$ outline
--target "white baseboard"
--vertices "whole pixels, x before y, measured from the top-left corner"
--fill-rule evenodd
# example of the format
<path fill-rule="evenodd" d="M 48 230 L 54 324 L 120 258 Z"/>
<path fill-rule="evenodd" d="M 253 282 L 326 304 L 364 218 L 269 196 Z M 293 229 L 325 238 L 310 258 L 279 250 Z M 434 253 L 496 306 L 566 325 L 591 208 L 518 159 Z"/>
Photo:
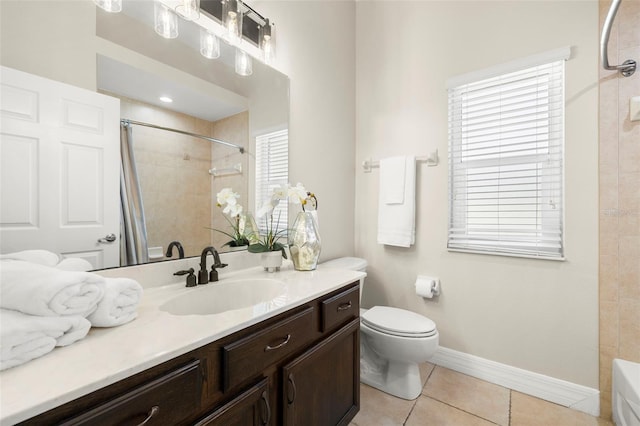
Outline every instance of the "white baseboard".
<path fill-rule="evenodd" d="M 510 389 L 543 399 L 563 406 L 581 411 L 594 416 L 599 416 L 600 409 L 599 398 L 599 390 L 580 385 L 496 362 L 447 348 L 440 347 L 429 361 L 437 365 L 493 383 Z"/>

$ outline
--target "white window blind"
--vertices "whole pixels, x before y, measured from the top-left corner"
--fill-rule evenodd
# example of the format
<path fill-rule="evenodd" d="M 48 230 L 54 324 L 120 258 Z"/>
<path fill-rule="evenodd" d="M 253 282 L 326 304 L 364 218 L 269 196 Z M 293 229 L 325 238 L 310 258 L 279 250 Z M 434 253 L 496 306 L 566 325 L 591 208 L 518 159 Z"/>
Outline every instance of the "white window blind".
<path fill-rule="evenodd" d="M 519 256 L 558 259 L 563 259 L 563 156 L 564 134 L 564 59 L 555 61 L 484 79 L 449 87 L 449 220 L 448 249 L 453 250 Z"/>
<path fill-rule="evenodd" d="M 282 185 L 286 185 L 288 181 L 288 129 L 257 136 L 256 140 L 256 156 L 255 161 L 256 165 L 255 196 L 256 211 L 270 197 L 274 188 Z M 274 227 L 279 220 L 278 229 L 286 229 L 288 225 L 288 203 L 284 199 L 276 208 L 273 213 Z M 266 217 L 256 218 L 259 229 L 262 234 L 266 233 Z"/>

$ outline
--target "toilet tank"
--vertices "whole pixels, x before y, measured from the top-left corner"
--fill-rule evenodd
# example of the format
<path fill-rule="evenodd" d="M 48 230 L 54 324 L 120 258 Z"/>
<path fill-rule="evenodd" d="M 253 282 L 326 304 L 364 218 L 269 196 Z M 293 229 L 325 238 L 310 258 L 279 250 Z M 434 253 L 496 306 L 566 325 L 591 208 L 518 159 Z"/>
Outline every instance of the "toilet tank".
<path fill-rule="evenodd" d="M 365 259 L 353 257 L 342 257 L 323 262 L 321 265 L 324 267 L 336 269 L 345 269 L 349 270 L 366 272 L 367 265 L 367 261 Z"/>
<path fill-rule="evenodd" d="M 366 272 L 367 265 L 367 261 L 365 259 L 353 257 L 343 257 L 329 260 L 318 265 L 318 267 L 323 268 L 340 269 L 344 269 L 356 271 Z M 362 298 L 362 294 L 364 283 L 364 277 L 360 281 L 360 292 L 359 296 L 361 302 Z"/>

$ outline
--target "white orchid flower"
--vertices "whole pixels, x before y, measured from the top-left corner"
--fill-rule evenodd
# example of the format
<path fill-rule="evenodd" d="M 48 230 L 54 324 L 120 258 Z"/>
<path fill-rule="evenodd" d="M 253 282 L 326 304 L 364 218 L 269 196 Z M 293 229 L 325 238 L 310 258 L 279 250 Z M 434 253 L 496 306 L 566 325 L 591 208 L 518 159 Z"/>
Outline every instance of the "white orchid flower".
<path fill-rule="evenodd" d="M 263 204 L 256 212 L 256 216 L 258 217 L 262 217 L 268 214 L 271 214 L 273 210 L 277 204 L 277 199 L 275 206 L 272 201 L 273 200 L 268 200 L 263 203 Z"/>
<path fill-rule="evenodd" d="M 224 188 L 217 193 L 217 204 L 220 206 L 227 204 L 228 205 L 232 204 L 235 205 L 240 197 L 241 196 L 230 188 Z"/>
<path fill-rule="evenodd" d="M 307 191 L 301 183 L 297 183 L 295 187 L 290 185 L 288 189 L 288 194 L 290 202 L 294 204 L 302 204 L 304 200 L 308 198 Z"/>
<path fill-rule="evenodd" d="M 223 213 L 228 215 L 232 217 L 235 217 L 241 214 L 243 210 L 243 208 L 240 204 L 236 204 L 235 199 L 233 203 L 228 203 L 226 207 L 223 209 Z"/>
<path fill-rule="evenodd" d="M 277 201 L 285 199 L 288 197 L 288 185 L 284 184 L 281 185 L 273 188 L 272 197 L 271 196 L 272 201 Z"/>

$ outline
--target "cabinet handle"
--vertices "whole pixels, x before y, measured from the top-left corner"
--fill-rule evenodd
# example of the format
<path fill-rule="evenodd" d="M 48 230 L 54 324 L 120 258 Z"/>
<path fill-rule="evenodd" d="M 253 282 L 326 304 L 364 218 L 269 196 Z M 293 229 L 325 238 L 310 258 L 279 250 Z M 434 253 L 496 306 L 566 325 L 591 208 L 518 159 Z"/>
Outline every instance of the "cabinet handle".
<path fill-rule="evenodd" d="M 290 341 L 291 335 L 292 334 L 288 334 L 283 342 L 277 345 L 272 347 L 273 346 L 267 345 L 265 348 L 265 352 L 268 351 L 278 349 L 284 346 Z"/>
<path fill-rule="evenodd" d="M 152 407 L 149 413 L 144 421 L 137 426 L 143 426 L 147 424 L 160 410 L 159 405 L 158 407 L 157 405 Z"/>
<path fill-rule="evenodd" d="M 289 405 L 293 403 L 295 401 L 297 390 L 296 391 L 296 386 L 294 380 L 293 373 L 290 373 L 288 377 L 288 382 L 290 385 L 289 389 L 291 390 L 291 397 L 289 397 L 289 391 L 287 394 L 287 401 Z"/>
<path fill-rule="evenodd" d="M 263 391 L 261 398 L 264 403 L 265 407 L 266 415 L 266 420 L 263 420 L 262 423 L 263 425 L 267 425 L 270 423 L 271 413 L 270 407 L 266 391 Z"/>
<path fill-rule="evenodd" d="M 350 309 L 352 306 L 352 304 L 350 300 L 349 302 L 341 304 L 337 307 L 337 311 L 342 311 Z"/>

